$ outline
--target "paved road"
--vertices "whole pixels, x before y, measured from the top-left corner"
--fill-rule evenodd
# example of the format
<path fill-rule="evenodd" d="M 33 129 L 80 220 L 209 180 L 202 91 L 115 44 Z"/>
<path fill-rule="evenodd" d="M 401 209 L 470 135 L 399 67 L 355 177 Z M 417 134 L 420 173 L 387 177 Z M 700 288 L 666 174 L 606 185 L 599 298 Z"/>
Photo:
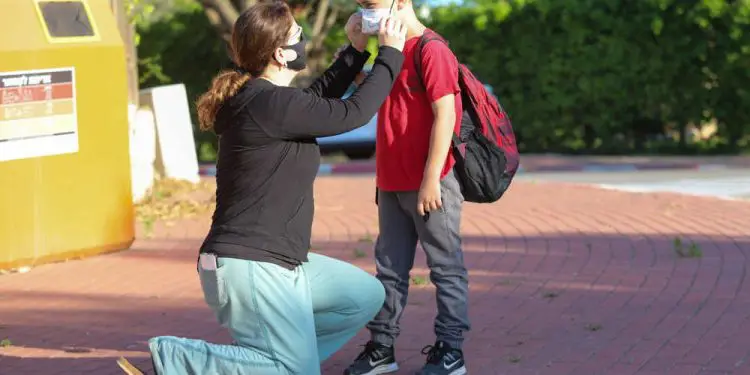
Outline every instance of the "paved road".
<path fill-rule="evenodd" d="M 634 194 L 552 182 L 533 184 L 519 180 L 500 204 L 466 206 L 463 230 L 465 259 L 470 270 L 472 331 L 464 349 L 473 375 L 750 375 L 750 277 L 746 277 L 750 262 L 750 203 L 670 194 Z M 119 374 L 113 360 L 123 354 L 148 367 L 144 342 L 150 337 L 164 334 L 200 338 L 228 344 L 229 340 L 203 302 L 195 270 L 195 255 L 208 226 L 208 217 L 172 224 L 156 223 L 153 239 L 140 236 L 132 250 L 84 260 L 38 267 L 27 273 L 0 276 L 0 340 L 7 338 L 13 345 L 0 349 L 0 375 Z M 372 242 L 377 230 L 372 177 L 321 177 L 317 183 L 313 246 L 316 251 L 344 259 L 372 272 Z M 420 251 L 397 349 L 403 370 L 399 374 L 410 375 L 424 362 L 420 349 L 433 341 L 431 322 L 435 314 L 434 288 L 428 284 L 424 257 Z M 367 338 L 364 332 L 323 365 L 324 374 L 339 375 Z M 695 257 L 680 257 L 692 248 Z"/>
<path fill-rule="evenodd" d="M 705 169 L 703 170 L 646 171 L 592 172 L 527 173 L 517 176 L 519 181 L 558 182 L 567 182 L 589 184 L 605 188 L 624 191 L 645 193 L 650 192 L 669 192 L 726 199 L 750 199 L 750 169 Z"/>

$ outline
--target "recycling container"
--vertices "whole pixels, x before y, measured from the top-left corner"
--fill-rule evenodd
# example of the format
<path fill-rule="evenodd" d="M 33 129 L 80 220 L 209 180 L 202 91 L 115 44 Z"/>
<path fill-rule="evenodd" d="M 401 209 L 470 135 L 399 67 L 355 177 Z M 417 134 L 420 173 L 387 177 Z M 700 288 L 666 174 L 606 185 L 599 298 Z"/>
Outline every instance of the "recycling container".
<path fill-rule="evenodd" d="M 134 238 L 134 218 L 130 180 L 128 107 L 125 54 L 115 17 L 107 0 L 0 0 L 0 269 L 10 269 L 89 256 L 129 248 Z"/>

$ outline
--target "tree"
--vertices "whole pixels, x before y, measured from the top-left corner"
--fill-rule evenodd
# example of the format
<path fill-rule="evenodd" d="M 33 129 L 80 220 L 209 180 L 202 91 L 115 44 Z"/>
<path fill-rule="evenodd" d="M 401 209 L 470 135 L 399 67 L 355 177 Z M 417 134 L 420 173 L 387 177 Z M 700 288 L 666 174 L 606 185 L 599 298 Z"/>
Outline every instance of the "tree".
<path fill-rule="evenodd" d="M 135 29 L 135 20 L 136 14 L 133 10 L 142 5 L 142 0 L 110 0 L 110 6 L 115 16 L 118 25 L 118 29 L 120 33 L 124 43 L 126 62 L 128 89 L 128 95 L 129 103 L 138 106 L 138 69 L 136 43 L 137 44 Z"/>
<path fill-rule="evenodd" d="M 750 0 L 582 0 L 571 2 L 552 0 L 465 0 L 462 4 L 438 8 L 433 14 L 431 25 L 451 41 L 452 48 L 462 62 L 467 63 L 479 78 L 490 84 L 513 119 L 520 148 L 524 151 L 592 153 L 667 152 L 688 153 L 735 152 L 750 145 Z M 694 136 L 694 129 L 711 129 L 715 124 L 717 131 L 709 135 Z"/>
<path fill-rule="evenodd" d="M 356 10 L 356 2 L 352 0 L 315 0 L 311 1 L 299 0 L 286 1 L 292 9 L 295 17 L 307 34 L 310 40 L 307 45 L 308 61 L 308 73 L 313 74 L 319 72 L 326 63 L 332 48 L 331 44 L 342 44 L 346 40 L 341 38 L 344 34 L 339 34 L 337 40 L 329 41 L 334 43 L 326 43 L 327 37 L 335 25 L 343 25 L 350 14 Z M 260 0 L 200 0 L 209 22 L 220 36 L 227 42 L 229 41 L 233 24 L 241 12 Z M 309 76 L 300 78 L 297 82 L 308 80 Z"/>

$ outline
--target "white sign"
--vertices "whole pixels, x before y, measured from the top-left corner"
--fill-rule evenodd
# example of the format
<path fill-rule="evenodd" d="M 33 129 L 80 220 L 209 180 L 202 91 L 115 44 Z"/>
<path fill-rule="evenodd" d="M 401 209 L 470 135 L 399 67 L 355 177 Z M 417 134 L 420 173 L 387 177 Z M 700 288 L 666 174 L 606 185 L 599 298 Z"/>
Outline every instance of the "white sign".
<path fill-rule="evenodd" d="M 26 71 L 0 72 L 0 161 L 5 161 L 79 152 L 74 67 L 68 68 Z"/>
<path fill-rule="evenodd" d="M 198 163 L 193 134 L 193 130 L 185 88 L 183 84 L 174 84 L 141 90 L 141 105 L 150 105 L 153 111 L 156 127 L 157 146 L 158 152 L 156 156 L 156 167 L 163 177 L 190 181 L 196 183 L 200 180 Z"/>

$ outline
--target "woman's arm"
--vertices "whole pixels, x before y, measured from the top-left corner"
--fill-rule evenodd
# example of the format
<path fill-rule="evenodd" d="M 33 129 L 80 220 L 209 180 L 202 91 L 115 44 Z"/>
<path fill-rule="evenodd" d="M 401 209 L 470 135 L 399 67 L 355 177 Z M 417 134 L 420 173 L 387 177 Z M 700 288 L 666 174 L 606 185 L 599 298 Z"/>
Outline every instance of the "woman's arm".
<path fill-rule="evenodd" d="M 354 80 L 357 75 L 362 69 L 370 56 L 368 51 L 361 52 L 350 45 L 342 51 L 334 63 L 318 78 L 305 91 L 311 94 L 326 98 L 341 98 Z"/>
<path fill-rule="evenodd" d="M 303 90 L 288 87 L 276 88 L 262 97 L 256 108 L 265 108 L 265 111 L 255 111 L 251 114 L 269 136 L 284 139 L 306 139 L 343 133 L 364 125 L 372 118 L 388 95 L 396 78 L 400 73 L 404 58 L 403 54 L 396 48 L 381 46 L 371 72 L 362 84 L 351 96 L 344 100 L 319 97 Z"/>

